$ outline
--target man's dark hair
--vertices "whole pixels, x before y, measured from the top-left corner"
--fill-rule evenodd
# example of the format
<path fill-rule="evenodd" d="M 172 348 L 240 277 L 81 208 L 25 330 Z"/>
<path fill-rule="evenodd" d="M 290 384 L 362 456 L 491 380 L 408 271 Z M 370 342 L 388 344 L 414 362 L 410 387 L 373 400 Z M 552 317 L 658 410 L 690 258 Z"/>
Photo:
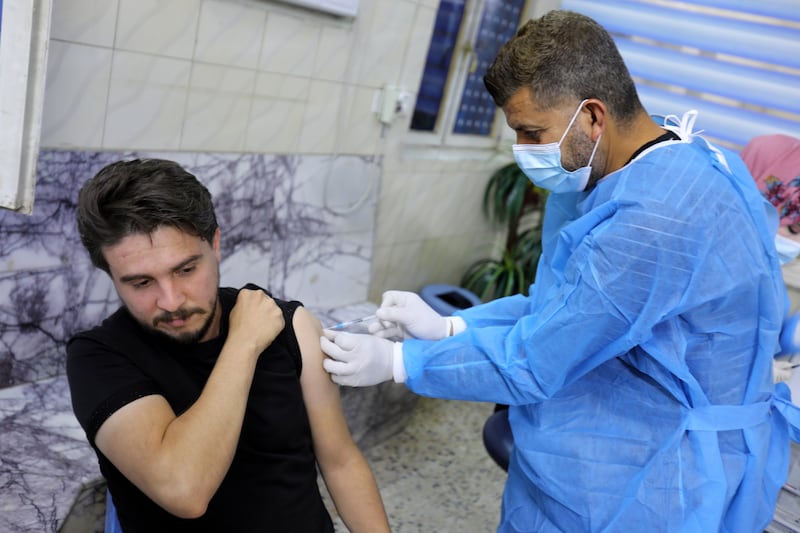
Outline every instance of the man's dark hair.
<path fill-rule="evenodd" d="M 484 77 L 484 84 L 499 107 L 503 107 L 510 97 L 523 87 L 531 87 L 537 106 L 541 109 L 549 109 L 568 103 L 595 97 L 605 103 L 611 115 L 623 125 L 629 122 L 642 109 L 633 80 L 610 34 L 599 24 L 587 16 L 569 11 L 555 10 L 524 24 L 512 39 L 503 45 Z"/>
<path fill-rule="evenodd" d="M 125 237 L 135 234 L 151 234 L 162 226 L 172 227 L 211 243 L 218 226 L 210 193 L 195 177 L 173 161 L 158 159 L 137 159 L 109 164 L 84 184 L 79 194 L 77 210 L 77 222 L 81 241 L 89 253 L 92 264 L 108 273 L 110 268 L 103 254 L 103 248 L 117 244 Z"/>

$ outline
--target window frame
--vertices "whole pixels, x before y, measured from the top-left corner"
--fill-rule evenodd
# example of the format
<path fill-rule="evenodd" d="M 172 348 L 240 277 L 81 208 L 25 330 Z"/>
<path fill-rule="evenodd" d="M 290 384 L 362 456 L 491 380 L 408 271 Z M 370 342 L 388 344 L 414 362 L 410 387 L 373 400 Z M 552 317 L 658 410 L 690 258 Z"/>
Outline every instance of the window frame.
<path fill-rule="evenodd" d="M 466 0 L 463 19 L 459 32 L 442 99 L 442 104 L 436 125 L 432 132 L 409 129 L 406 139 L 406 143 L 410 149 L 437 148 L 474 149 L 496 149 L 506 140 L 513 138 L 511 130 L 507 127 L 503 113 L 498 110 L 494 116 L 491 132 L 487 135 L 461 134 L 453 132 L 459 108 L 469 73 L 471 62 L 476 59 L 474 49 L 486 0 Z M 520 23 L 530 18 L 534 5 L 540 3 L 535 0 L 525 0 Z"/>

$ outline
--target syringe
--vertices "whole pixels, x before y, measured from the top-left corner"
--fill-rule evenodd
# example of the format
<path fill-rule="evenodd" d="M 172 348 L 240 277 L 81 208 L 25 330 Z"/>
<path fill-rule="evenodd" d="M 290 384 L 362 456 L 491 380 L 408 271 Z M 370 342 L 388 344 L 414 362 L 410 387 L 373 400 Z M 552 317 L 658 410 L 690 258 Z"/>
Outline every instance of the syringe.
<path fill-rule="evenodd" d="M 335 325 L 331 326 L 325 329 L 334 330 L 341 330 L 360 323 L 376 319 L 376 315 L 373 314 L 368 316 L 349 321 L 339 323 Z"/>

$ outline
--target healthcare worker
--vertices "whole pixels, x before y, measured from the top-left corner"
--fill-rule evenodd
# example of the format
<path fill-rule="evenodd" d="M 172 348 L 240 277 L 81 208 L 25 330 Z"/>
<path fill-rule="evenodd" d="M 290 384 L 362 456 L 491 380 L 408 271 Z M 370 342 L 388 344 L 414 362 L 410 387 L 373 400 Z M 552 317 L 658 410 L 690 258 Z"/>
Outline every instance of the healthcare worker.
<path fill-rule="evenodd" d="M 779 260 L 783 265 L 793 262 L 800 254 L 800 139 L 784 134 L 770 134 L 753 137 L 742 150 L 741 156 L 761 192 L 776 209 L 779 220 L 779 226 L 774 240 Z M 773 361 L 775 381 L 790 381 L 795 363 L 791 358 L 800 351 L 800 313 L 788 314 L 789 304 L 781 333 L 781 354 Z"/>
<path fill-rule="evenodd" d="M 513 151 L 518 165 L 537 185 L 550 189 L 543 229 L 543 252 L 529 296 L 516 295 L 460 311 L 453 317 L 440 317 L 411 293 L 388 292 L 376 314 L 417 338 L 398 342 L 376 336 L 329 332 L 320 341 L 334 382 L 360 387 L 393 379 L 426 396 L 508 404 L 514 442 L 498 531 L 505 532 L 659 531 L 670 532 L 757 532 L 770 523 L 779 490 L 788 473 L 790 417 L 797 423 L 800 418 L 773 383 L 771 359 L 776 351 L 784 308 L 782 281 L 763 199 L 738 156 L 715 148 L 692 132 L 695 113 L 659 126 L 643 109 L 631 78 L 609 34 L 592 19 L 572 12 L 554 11 L 525 24 L 500 51 L 483 80 L 518 139 Z"/>
<path fill-rule="evenodd" d="M 780 222 L 776 239 L 776 247 L 781 263 L 785 264 L 794 260 L 800 255 L 800 139 L 782 134 L 756 136 L 749 141 L 742 151 L 741 156 L 751 173 L 759 189 L 778 211 Z"/>

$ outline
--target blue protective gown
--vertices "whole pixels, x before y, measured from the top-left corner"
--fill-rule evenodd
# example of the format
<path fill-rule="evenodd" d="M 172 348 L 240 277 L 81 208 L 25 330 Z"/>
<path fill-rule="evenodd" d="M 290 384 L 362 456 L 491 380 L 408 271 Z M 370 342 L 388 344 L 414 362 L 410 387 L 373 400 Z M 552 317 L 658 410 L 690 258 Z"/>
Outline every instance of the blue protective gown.
<path fill-rule="evenodd" d="M 462 334 L 439 341 L 406 340 L 403 349 L 408 388 L 421 395 L 508 404 L 514 443 L 499 528 L 501 532 L 661 531 L 670 532 L 757 532 L 770 523 L 778 492 L 788 473 L 790 427 L 800 420 L 784 386 L 773 386 L 771 361 L 777 349 L 785 302 L 785 291 L 773 245 L 775 229 L 765 214 L 771 207 L 758 192 L 744 164 L 736 155 L 711 148 L 704 140 L 683 131 L 682 140 L 658 143 L 621 169 L 605 177 L 588 193 L 550 194 L 546 210 L 542 256 L 529 298 L 517 295 L 458 312 L 469 326 Z"/>

